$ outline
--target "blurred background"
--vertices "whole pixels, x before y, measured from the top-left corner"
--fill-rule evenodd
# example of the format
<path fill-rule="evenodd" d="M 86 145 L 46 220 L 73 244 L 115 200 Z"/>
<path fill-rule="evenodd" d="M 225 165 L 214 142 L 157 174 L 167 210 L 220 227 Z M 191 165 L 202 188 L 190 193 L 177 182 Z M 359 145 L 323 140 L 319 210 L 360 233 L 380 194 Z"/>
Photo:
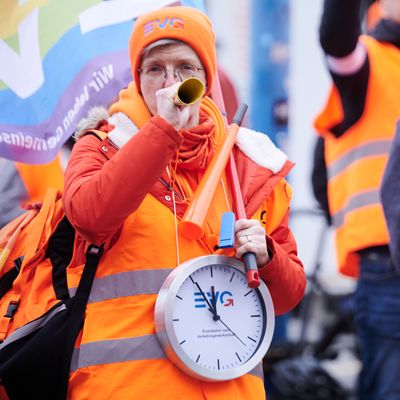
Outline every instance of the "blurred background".
<path fill-rule="evenodd" d="M 288 179 L 294 190 L 291 225 L 298 243 L 299 254 L 309 278 L 306 297 L 295 311 L 278 319 L 274 342 L 264 362 L 270 399 L 296 399 L 279 392 L 279 385 L 310 385 L 311 399 L 353 399 L 360 366 L 357 345 L 352 329 L 352 298 L 355 282 L 337 273 L 332 233 L 312 193 L 311 174 L 316 133 L 313 128 L 313 120 L 326 101 L 330 80 L 318 39 L 318 30 L 323 4 L 321 0 L 206 0 L 181 2 L 204 9 L 214 23 L 217 37 L 219 65 L 238 101 L 249 104 L 246 126 L 266 133 L 296 164 Z M 123 14 L 128 3 L 138 3 L 137 14 L 149 7 L 174 3 L 170 1 L 111 0 L 102 3 L 118 5 L 119 12 L 105 14 L 100 1 L 22 1 L 0 0 L 0 132 L 17 131 L 24 135 L 34 131 L 48 138 L 54 136 L 58 144 L 67 143 L 61 149 L 62 166 L 67 164 L 73 128 L 90 106 L 111 102 L 120 87 L 126 85 L 130 73 L 125 45 L 135 15 Z M 6 203 L 10 198 L 10 182 L 4 178 L 5 165 L 11 162 L 46 163 L 55 157 L 60 146 L 48 146 L 51 152 L 41 158 L 28 151 L 16 151 L 5 139 L 0 140 L 0 160 L 3 166 L 0 172 L 0 215 L 6 216 Z M 101 71 L 110 83 L 108 91 L 90 96 L 86 90 L 90 79 L 102 89 L 98 79 L 100 52 L 90 50 L 90 60 L 87 41 L 90 36 L 118 61 Z M 73 57 L 69 56 L 70 42 L 65 60 L 57 64 L 64 54 L 60 43 L 78 33 L 78 16 L 83 39 L 75 44 Z M 12 84 L 19 67 L 24 81 L 32 83 L 30 87 L 20 88 Z M 36 38 L 28 32 L 39 32 L 35 46 L 29 46 L 29 38 Z M 110 34 L 113 24 L 120 24 L 111 41 Z M 43 68 L 35 71 L 34 62 L 43 60 Z M 23 56 L 31 67 L 23 71 Z M 316 388 L 311 381 L 316 379 L 323 383 Z M 60 96 L 55 99 L 49 95 L 51 89 Z M 287 360 L 293 361 L 285 366 L 282 362 Z M 108 63 L 104 57 L 101 65 Z"/>

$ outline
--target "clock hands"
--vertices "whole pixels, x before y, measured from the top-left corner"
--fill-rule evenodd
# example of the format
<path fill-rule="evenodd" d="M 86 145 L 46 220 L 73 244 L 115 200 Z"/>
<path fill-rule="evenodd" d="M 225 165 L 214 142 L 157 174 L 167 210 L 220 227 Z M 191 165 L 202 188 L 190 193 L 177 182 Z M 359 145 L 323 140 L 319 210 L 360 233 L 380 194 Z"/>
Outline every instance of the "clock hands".
<path fill-rule="evenodd" d="M 210 303 L 205 294 L 198 283 L 199 282 L 194 282 L 194 283 L 197 287 L 207 304 L 208 305 L 208 309 L 213 315 L 214 320 L 218 320 L 219 318 L 219 317 L 216 313 L 216 307 L 212 307 L 214 306 Z"/>
<path fill-rule="evenodd" d="M 219 317 L 219 321 L 234 335 L 245 347 L 247 345 L 231 330 Z"/>
<path fill-rule="evenodd" d="M 217 313 L 217 306 L 215 292 L 214 286 L 211 286 L 211 303 L 213 307 L 213 318 L 215 321 L 220 320 L 220 316 Z"/>
<path fill-rule="evenodd" d="M 198 289 L 202 295 L 208 306 L 209 311 L 213 314 L 213 317 L 214 321 L 220 321 L 237 339 L 245 346 L 247 345 L 230 329 L 228 325 L 222 321 L 220 317 L 217 313 L 217 308 L 216 301 L 215 290 L 214 286 L 211 286 L 211 303 L 210 303 L 205 294 L 198 283 L 199 282 L 194 282 Z"/>
<path fill-rule="evenodd" d="M 217 313 L 217 303 L 215 294 L 215 290 L 214 286 L 211 286 L 211 303 L 213 306 L 213 311 L 214 317 L 212 318 L 216 321 L 220 321 L 235 337 L 245 346 L 247 345 L 232 331 L 220 317 Z"/>

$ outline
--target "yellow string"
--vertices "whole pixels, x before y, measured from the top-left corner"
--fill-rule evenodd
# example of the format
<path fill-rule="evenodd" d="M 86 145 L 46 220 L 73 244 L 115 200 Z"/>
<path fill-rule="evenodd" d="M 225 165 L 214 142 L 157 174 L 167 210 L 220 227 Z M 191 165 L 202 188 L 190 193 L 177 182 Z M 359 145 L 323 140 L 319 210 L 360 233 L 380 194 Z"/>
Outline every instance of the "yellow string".
<path fill-rule="evenodd" d="M 175 193 L 173 189 L 172 192 L 172 199 L 173 203 L 174 221 L 175 235 L 176 247 L 176 261 L 178 267 L 180 264 L 180 251 L 178 230 L 177 215 L 176 208 Z"/>
<path fill-rule="evenodd" d="M 179 203 L 183 203 L 188 204 L 189 202 L 188 193 L 191 193 L 186 190 L 183 189 L 183 183 L 184 181 L 182 180 L 177 172 L 177 167 L 178 163 L 177 162 L 179 155 L 179 148 L 178 150 L 174 162 L 169 161 L 169 165 L 167 168 L 167 172 L 169 179 L 169 186 L 171 190 L 171 191 L 175 191 L 179 193 L 181 195 L 182 199 L 181 201 L 176 201 Z"/>

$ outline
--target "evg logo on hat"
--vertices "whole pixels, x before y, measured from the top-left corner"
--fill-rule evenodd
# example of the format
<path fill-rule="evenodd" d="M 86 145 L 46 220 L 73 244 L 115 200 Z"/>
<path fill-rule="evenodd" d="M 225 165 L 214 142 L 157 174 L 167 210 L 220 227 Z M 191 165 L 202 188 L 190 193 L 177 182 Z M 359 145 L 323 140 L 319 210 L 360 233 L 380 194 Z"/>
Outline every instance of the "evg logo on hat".
<path fill-rule="evenodd" d="M 155 19 L 150 21 L 144 25 L 144 36 L 146 36 L 152 33 L 156 28 L 163 29 L 169 26 L 170 27 L 174 29 L 184 29 L 184 21 L 181 19 L 176 17 L 172 17 L 172 18 L 167 17 L 162 21 L 159 20 L 161 19 Z"/>

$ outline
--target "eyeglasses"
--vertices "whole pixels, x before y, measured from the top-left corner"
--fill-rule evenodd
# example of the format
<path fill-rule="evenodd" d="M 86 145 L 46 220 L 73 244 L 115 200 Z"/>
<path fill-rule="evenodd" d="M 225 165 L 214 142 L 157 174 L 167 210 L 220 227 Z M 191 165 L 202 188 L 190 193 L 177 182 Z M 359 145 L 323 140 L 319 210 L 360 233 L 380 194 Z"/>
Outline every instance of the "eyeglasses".
<path fill-rule="evenodd" d="M 159 84 L 165 80 L 167 76 L 167 67 L 162 65 L 152 64 L 139 69 L 138 68 L 138 72 L 142 74 L 143 78 L 147 79 L 155 85 Z M 190 64 L 182 64 L 177 67 L 173 69 L 174 77 L 178 78 L 182 81 L 190 77 L 197 76 L 199 75 L 199 71 L 204 69 Z"/>

